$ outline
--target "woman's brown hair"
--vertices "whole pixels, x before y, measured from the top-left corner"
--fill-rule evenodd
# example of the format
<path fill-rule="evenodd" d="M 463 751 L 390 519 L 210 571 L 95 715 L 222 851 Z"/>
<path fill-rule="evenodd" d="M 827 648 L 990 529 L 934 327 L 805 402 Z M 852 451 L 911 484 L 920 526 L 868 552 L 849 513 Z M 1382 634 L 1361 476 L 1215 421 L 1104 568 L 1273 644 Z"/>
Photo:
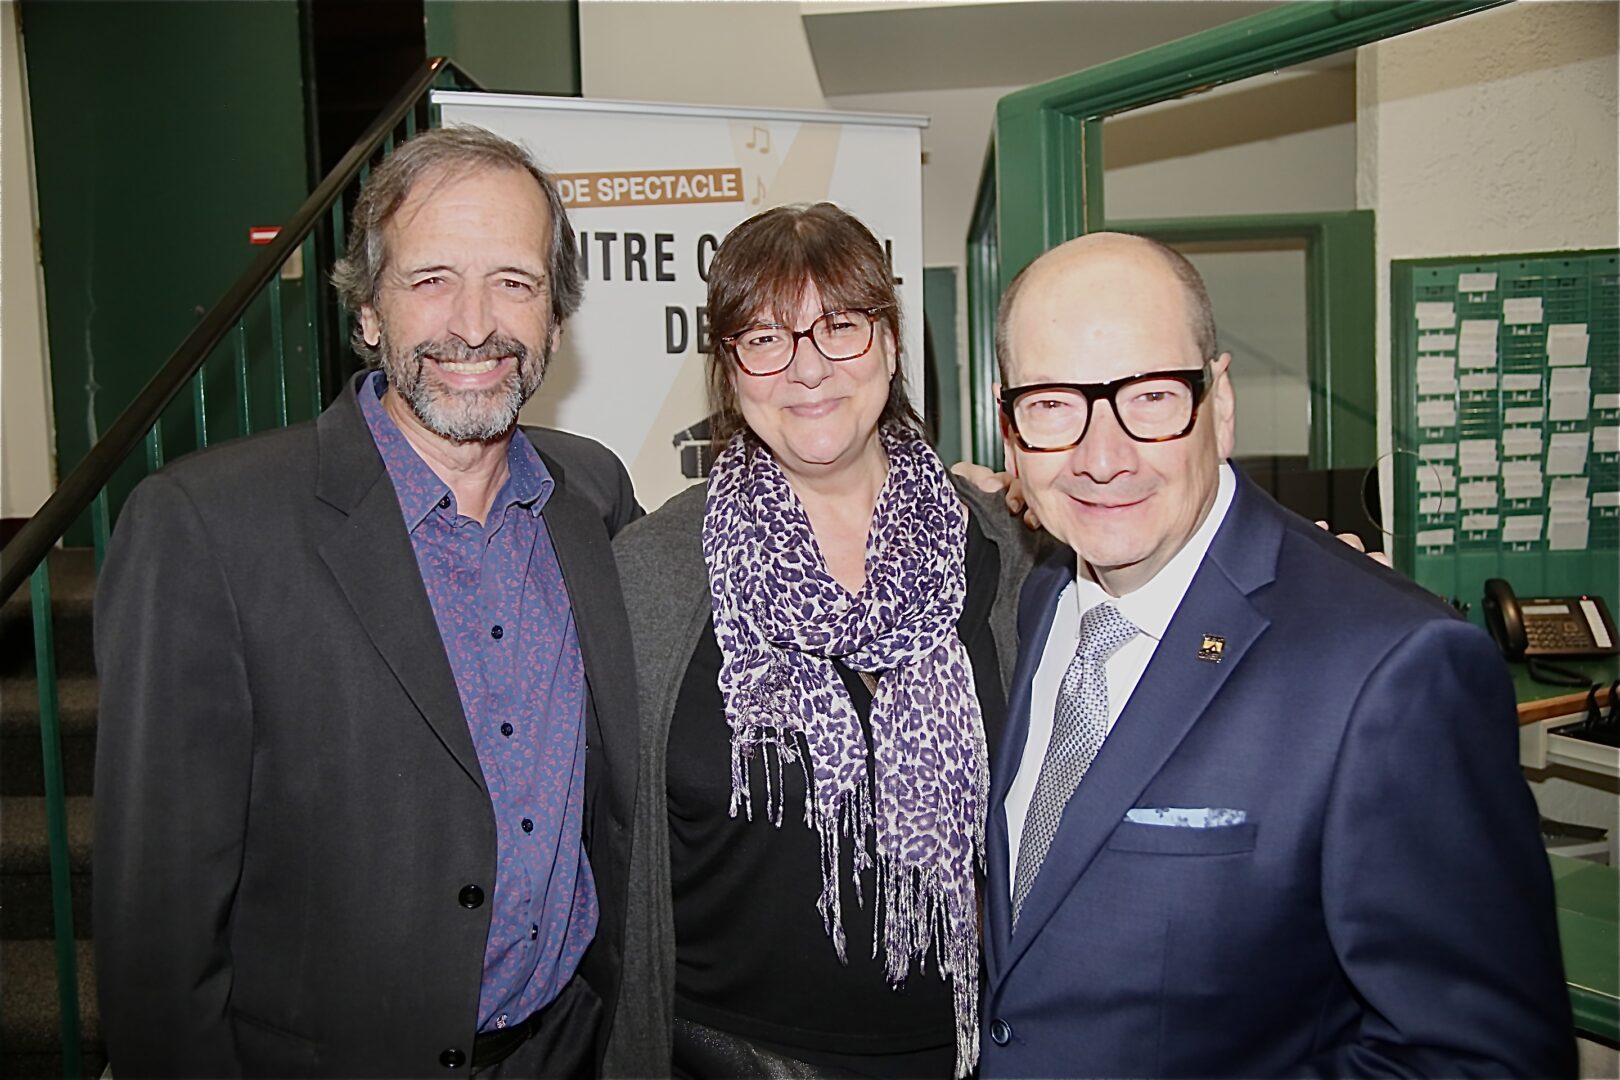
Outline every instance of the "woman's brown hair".
<path fill-rule="evenodd" d="M 707 308 L 712 333 L 707 367 L 712 443 L 716 453 L 745 425 L 733 380 L 744 377 L 723 340 L 762 320 L 790 325 L 796 318 L 807 289 L 814 287 L 824 310 L 874 310 L 878 326 L 893 335 L 896 367 L 879 425 L 899 423 L 920 431 L 923 426 L 908 397 L 900 351 L 902 314 L 884 248 L 862 222 L 834 204 L 824 203 L 781 206 L 756 215 L 734 228 L 718 249 L 709 270 Z"/>

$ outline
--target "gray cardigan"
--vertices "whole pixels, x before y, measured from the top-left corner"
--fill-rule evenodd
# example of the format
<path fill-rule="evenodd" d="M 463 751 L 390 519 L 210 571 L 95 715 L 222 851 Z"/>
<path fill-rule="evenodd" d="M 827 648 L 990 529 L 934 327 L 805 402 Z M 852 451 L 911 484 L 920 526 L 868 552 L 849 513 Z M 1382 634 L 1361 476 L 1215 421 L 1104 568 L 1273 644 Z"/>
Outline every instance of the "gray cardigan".
<path fill-rule="evenodd" d="M 670 1066 L 675 954 L 666 793 L 666 752 L 668 735 L 681 685 L 711 612 L 707 572 L 700 543 L 707 486 L 696 485 L 616 535 L 614 548 L 630 622 L 640 693 L 640 773 L 632 832 L 631 891 L 624 944 L 620 1002 L 611 1033 L 604 1070 L 609 1077 L 668 1076 Z M 980 530 L 998 549 L 1000 568 L 990 620 L 1004 688 L 1010 679 L 1017 656 L 1016 619 L 1020 588 L 1035 556 L 1036 536 L 1009 514 L 1000 500 L 956 479 L 956 485 Z"/>

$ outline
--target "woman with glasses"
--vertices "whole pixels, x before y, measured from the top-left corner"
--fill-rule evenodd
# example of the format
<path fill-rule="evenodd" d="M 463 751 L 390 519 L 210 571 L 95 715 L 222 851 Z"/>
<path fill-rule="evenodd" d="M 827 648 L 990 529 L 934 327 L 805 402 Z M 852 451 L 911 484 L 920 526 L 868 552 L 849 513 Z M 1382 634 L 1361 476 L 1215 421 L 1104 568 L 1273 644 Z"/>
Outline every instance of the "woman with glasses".
<path fill-rule="evenodd" d="M 615 541 L 634 633 L 643 707 L 642 770 L 631 870 L 659 883 L 647 905 L 631 912 L 624 979 L 646 978 L 664 989 L 651 1015 L 618 1015 L 608 1064 L 654 1061 L 673 1026 L 676 1076 L 962 1076 L 977 1061 L 978 892 L 989 761 L 1005 712 L 1004 681 L 1014 662 L 1017 588 L 1029 565 L 1031 538 L 996 497 L 956 485 L 925 441 L 900 368 L 901 314 L 883 248 L 860 221 L 831 204 L 774 208 L 738 226 L 716 252 L 709 279 L 711 425 L 720 452 L 706 484 L 681 494 Z"/>

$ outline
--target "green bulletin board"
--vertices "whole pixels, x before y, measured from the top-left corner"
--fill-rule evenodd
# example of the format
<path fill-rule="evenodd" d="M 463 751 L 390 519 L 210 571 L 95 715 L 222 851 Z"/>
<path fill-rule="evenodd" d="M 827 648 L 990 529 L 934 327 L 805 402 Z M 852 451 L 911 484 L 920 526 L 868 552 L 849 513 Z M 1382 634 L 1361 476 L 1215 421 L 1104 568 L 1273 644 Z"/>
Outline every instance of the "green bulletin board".
<path fill-rule="evenodd" d="M 1620 263 L 1614 250 L 1395 262 L 1391 266 L 1397 563 L 1428 589 L 1477 608 L 1485 578 L 1503 577 L 1522 595 L 1597 593 L 1614 605 L 1620 590 Z"/>

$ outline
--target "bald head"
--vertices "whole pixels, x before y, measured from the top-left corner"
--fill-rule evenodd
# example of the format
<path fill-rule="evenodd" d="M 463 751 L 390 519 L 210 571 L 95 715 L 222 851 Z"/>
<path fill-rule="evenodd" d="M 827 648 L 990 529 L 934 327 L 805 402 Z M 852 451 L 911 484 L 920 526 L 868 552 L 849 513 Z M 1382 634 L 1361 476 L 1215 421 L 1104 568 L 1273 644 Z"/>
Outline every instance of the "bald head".
<path fill-rule="evenodd" d="M 1201 275 L 1182 253 L 1153 239 L 1124 233 L 1100 232 L 1077 237 L 1043 254 L 1019 272 L 1003 295 L 997 317 L 996 350 L 1003 386 L 1032 380 L 1013 374 L 1016 342 L 1012 329 L 1016 310 L 1025 292 L 1064 302 L 1065 297 L 1106 303 L 1122 302 L 1128 305 L 1120 310 L 1139 311 L 1143 318 L 1163 315 L 1165 308 L 1180 306 L 1180 321 L 1186 326 L 1201 358 L 1216 356 L 1216 333 L 1211 304 Z"/>

